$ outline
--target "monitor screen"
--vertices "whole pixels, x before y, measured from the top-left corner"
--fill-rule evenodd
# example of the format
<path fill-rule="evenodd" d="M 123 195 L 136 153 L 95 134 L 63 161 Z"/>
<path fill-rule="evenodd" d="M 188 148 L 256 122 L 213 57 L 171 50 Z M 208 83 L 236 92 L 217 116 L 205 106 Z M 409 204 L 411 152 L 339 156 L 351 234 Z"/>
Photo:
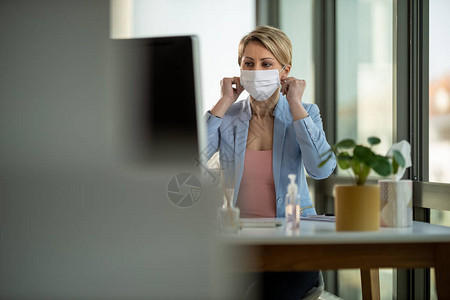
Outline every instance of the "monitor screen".
<path fill-rule="evenodd" d="M 178 162 L 187 162 L 194 163 L 199 156 L 199 152 L 202 145 L 202 115 L 197 38 L 193 36 L 178 36 L 172 37 L 144 38 L 113 40 L 113 82 L 116 113 L 120 116 L 116 134 L 123 155 L 127 160 L 145 164 L 162 164 Z"/>

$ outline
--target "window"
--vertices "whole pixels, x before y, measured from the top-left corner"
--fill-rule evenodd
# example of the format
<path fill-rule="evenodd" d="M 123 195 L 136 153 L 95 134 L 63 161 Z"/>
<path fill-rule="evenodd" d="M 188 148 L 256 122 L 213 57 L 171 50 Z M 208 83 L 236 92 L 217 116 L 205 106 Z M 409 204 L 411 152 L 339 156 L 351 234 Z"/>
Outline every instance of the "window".
<path fill-rule="evenodd" d="M 450 58 L 448 55 L 450 52 L 450 20 L 447 15 L 450 10 L 450 2 L 446 0 L 430 0 L 429 5 L 429 182 L 437 182 L 450 183 L 450 78 Z"/>
<path fill-rule="evenodd" d="M 383 153 L 387 151 L 392 142 L 392 113 L 393 109 L 392 102 L 393 97 L 392 90 L 393 62 L 392 57 L 393 5 L 391 0 L 357 0 L 353 1 L 336 1 L 336 26 L 337 88 L 337 140 L 352 138 L 360 142 L 365 142 L 369 136 L 378 136 L 382 142 L 377 148 L 378 152 Z"/>
<path fill-rule="evenodd" d="M 447 54 L 450 53 L 450 21 L 447 15 L 450 10 L 450 2 L 443 0 L 430 0 L 429 3 L 429 181 L 433 182 L 450 183 L 450 78 L 450 58 Z M 450 211 L 430 209 L 430 223 L 448 226 L 450 226 Z M 431 270 L 431 299 L 437 299 L 434 272 Z"/>
<path fill-rule="evenodd" d="M 313 0 L 305 0 L 301 1 L 295 0 L 281 0 L 279 3 L 279 13 L 281 17 L 279 21 L 280 29 L 286 33 L 290 39 L 293 47 L 293 53 L 292 68 L 289 76 L 306 81 L 306 88 L 303 97 L 304 103 L 315 103 L 314 94 L 314 68 L 313 45 Z M 313 181 L 308 181 L 309 192 L 314 205 L 315 205 L 315 186 Z"/>
<path fill-rule="evenodd" d="M 393 48 L 393 4 L 391 0 L 355 0 L 351 1 L 336 1 L 336 79 L 337 83 L 336 124 L 336 139 L 352 138 L 359 142 L 366 143 L 368 137 L 373 136 L 379 137 L 382 143 L 376 147 L 378 153 L 386 153 L 393 140 Z M 338 295 L 345 299 L 362 299 L 360 270 L 338 270 Z M 392 299 L 393 283 L 393 269 L 380 269 L 380 287 L 381 299 Z M 338 170 L 338 174 L 347 175 L 343 170 Z"/>
<path fill-rule="evenodd" d="M 303 101 L 310 103 L 314 103 L 314 76 L 313 53 L 313 33 L 312 24 L 313 0 L 298 1 L 296 0 L 282 0 L 279 2 L 280 8 L 280 27 L 288 36 L 292 42 L 293 50 L 293 64 L 290 75 L 288 75 L 299 79 L 303 79 L 307 82 L 307 87 L 304 92 Z"/>

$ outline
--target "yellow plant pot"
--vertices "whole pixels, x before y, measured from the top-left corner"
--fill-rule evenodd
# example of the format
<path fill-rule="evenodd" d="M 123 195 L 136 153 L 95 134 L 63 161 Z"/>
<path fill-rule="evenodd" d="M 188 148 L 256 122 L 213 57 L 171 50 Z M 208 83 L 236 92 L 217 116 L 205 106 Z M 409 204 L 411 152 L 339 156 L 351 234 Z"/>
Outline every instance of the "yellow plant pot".
<path fill-rule="evenodd" d="M 334 188 L 335 204 L 336 226 L 336 231 L 374 231 L 379 230 L 380 224 L 380 195 L 379 186 L 362 186 L 336 185 Z"/>

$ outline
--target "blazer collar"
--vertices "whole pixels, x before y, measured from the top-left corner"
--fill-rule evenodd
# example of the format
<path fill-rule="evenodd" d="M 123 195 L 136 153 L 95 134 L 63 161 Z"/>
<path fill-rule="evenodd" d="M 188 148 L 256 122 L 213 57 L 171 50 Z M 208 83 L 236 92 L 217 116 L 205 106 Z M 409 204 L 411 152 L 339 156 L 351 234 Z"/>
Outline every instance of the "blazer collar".
<path fill-rule="evenodd" d="M 288 124 L 292 123 L 293 117 L 292 119 L 292 115 L 290 111 L 289 105 L 285 96 L 280 93 L 280 96 L 273 113 L 273 116 L 278 119 L 282 121 L 283 123 Z M 251 110 L 250 99 L 248 96 L 243 103 L 242 112 L 243 112 L 242 116 L 242 120 L 244 121 L 248 121 L 251 119 L 252 115 Z"/>
<path fill-rule="evenodd" d="M 242 121 L 248 121 L 250 120 L 252 116 L 250 103 L 250 99 L 251 98 L 247 97 L 248 98 L 243 101 L 242 114 Z"/>
<path fill-rule="evenodd" d="M 287 101 L 286 97 L 280 93 L 280 97 L 273 113 L 274 117 L 277 119 L 281 120 L 283 123 L 288 124 L 292 123 L 293 117 L 292 119 L 292 115 L 290 111 L 289 104 Z"/>

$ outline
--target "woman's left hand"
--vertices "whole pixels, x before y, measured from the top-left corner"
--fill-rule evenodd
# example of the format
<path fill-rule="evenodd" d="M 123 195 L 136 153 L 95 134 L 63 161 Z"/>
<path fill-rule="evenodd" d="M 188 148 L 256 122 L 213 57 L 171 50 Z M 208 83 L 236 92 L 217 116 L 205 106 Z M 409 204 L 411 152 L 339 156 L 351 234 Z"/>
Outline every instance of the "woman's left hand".
<path fill-rule="evenodd" d="M 304 80 L 300 80 L 293 77 L 289 77 L 281 81 L 282 86 L 281 87 L 281 93 L 286 96 L 287 100 L 290 104 L 293 102 L 301 103 L 303 94 L 306 87 L 306 81 Z"/>
<path fill-rule="evenodd" d="M 302 98 L 304 91 L 306 87 L 306 80 L 299 80 L 293 77 L 289 77 L 281 80 L 281 93 L 286 96 L 288 102 L 294 119 L 294 121 L 306 118 L 308 114 L 302 104 Z"/>

